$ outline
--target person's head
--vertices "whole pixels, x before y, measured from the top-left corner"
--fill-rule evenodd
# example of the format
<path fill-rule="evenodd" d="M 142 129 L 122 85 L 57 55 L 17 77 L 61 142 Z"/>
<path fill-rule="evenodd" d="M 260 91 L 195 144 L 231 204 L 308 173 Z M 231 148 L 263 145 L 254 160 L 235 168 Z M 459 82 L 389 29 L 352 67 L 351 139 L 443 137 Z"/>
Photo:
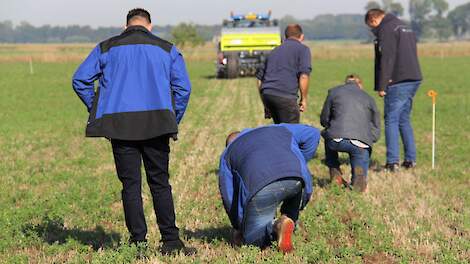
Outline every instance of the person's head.
<path fill-rule="evenodd" d="M 240 131 L 235 131 L 233 132 L 232 132 L 227 136 L 226 141 L 226 147 L 232 142 L 233 142 L 240 133 Z"/>
<path fill-rule="evenodd" d="M 350 74 L 346 76 L 345 82 L 348 83 L 353 82 L 357 84 L 360 89 L 363 89 L 363 83 L 361 78 L 356 74 Z"/>
<path fill-rule="evenodd" d="M 301 41 L 302 41 L 304 40 L 304 36 L 303 31 L 300 25 L 298 24 L 290 24 L 286 27 L 285 32 L 285 38 L 288 39 L 295 39 Z"/>
<path fill-rule="evenodd" d="M 371 28 L 377 28 L 380 24 L 385 16 L 385 11 L 381 9 L 369 9 L 365 16 L 365 23 Z"/>
<path fill-rule="evenodd" d="M 127 17 L 126 28 L 132 26 L 142 26 L 146 28 L 150 31 L 152 30 L 151 18 L 150 14 L 147 10 L 140 8 L 137 8 L 130 10 L 127 15 Z"/>

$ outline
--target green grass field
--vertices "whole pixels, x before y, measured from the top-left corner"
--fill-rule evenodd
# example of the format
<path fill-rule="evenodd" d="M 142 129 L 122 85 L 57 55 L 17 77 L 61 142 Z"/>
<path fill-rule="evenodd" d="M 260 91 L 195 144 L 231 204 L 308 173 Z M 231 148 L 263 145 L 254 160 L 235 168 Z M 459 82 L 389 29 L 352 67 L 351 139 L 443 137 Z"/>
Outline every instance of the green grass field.
<path fill-rule="evenodd" d="M 254 79 L 214 80 L 214 65 L 211 57 L 198 57 L 187 62 L 193 85 L 193 92 L 187 113 L 181 125 L 179 141 L 172 144 L 170 172 L 177 213 L 177 221 L 184 241 L 200 250 L 195 257 L 162 257 L 156 251 L 159 239 L 148 188 L 145 183 L 143 194 L 149 228 L 150 247 L 144 258 L 137 258 L 137 248 L 125 245 L 128 237 L 120 197 L 120 184 L 115 173 L 110 144 L 104 139 L 85 139 L 84 128 L 87 118 L 86 109 L 71 89 L 71 77 L 80 60 L 34 62 L 34 75 L 30 75 L 28 62 L 11 58 L 12 50 L 0 52 L 0 56 L 10 56 L 0 64 L 0 263 L 191 263 L 418 263 L 468 263 L 470 259 L 470 95 L 467 90 L 470 65 L 470 56 L 421 56 L 425 80 L 416 97 L 413 116 L 419 156 L 417 169 L 396 174 L 370 172 L 369 192 L 362 195 L 329 186 L 327 169 L 321 162 L 324 152 L 321 144 L 317 157 L 309 165 L 314 175 L 315 189 L 313 200 L 302 214 L 300 227 L 295 236 L 295 253 L 285 256 L 273 249 L 263 251 L 250 247 L 234 248 L 230 246 L 231 229 L 220 199 L 217 184 L 218 158 L 224 147 L 225 135 L 231 131 L 270 123 L 264 119 Z M 319 127 L 319 114 L 328 89 L 341 83 L 346 74 L 353 72 L 363 76 L 368 91 L 372 93 L 373 61 L 369 58 L 315 58 L 310 91 L 309 108 L 302 118 L 302 122 Z M 431 171 L 431 99 L 425 95 L 429 88 L 437 89 L 439 95 L 437 107 L 437 170 Z M 374 148 L 373 159 L 383 164 L 385 155 L 384 137 Z M 347 52 L 348 46 L 331 50 Z M 381 109 L 383 101 L 374 95 Z M 208 55 L 211 48 L 205 48 Z"/>

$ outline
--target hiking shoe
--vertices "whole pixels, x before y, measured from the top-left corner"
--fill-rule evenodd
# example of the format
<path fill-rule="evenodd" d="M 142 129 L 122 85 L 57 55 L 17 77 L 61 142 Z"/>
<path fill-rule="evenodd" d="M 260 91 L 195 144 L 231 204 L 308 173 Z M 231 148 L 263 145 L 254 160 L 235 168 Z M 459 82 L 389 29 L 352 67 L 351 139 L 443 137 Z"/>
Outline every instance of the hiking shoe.
<path fill-rule="evenodd" d="M 176 255 L 180 253 L 182 253 L 187 256 L 195 255 L 197 252 L 196 248 L 190 247 L 186 247 L 182 241 L 178 239 L 179 240 L 171 241 L 167 241 L 163 242 L 160 248 L 160 251 L 162 255 Z"/>
<path fill-rule="evenodd" d="M 294 221 L 285 215 L 282 215 L 280 218 L 275 221 L 274 226 L 274 230 L 277 236 L 278 246 L 279 250 L 284 253 L 288 253 L 292 251 L 293 249 L 292 237 L 295 226 L 295 225 Z"/>
<path fill-rule="evenodd" d="M 365 192 L 367 188 L 367 179 L 364 172 L 363 168 L 359 167 L 355 167 L 354 172 L 355 172 L 355 176 L 352 182 L 353 189 L 356 191 L 361 192 Z"/>
<path fill-rule="evenodd" d="M 350 187 L 347 181 L 342 177 L 342 172 L 340 168 L 329 168 L 329 171 L 331 183 L 335 184 L 338 186 Z"/>
<path fill-rule="evenodd" d="M 401 167 L 404 167 L 406 169 L 411 169 L 416 167 L 417 163 L 413 161 L 407 161 L 405 160 L 401 165 Z"/>
<path fill-rule="evenodd" d="M 400 166 L 399 165 L 398 163 L 390 163 L 386 164 L 384 168 L 385 170 L 385 171 L 394 173 L 399 171 Z"/>

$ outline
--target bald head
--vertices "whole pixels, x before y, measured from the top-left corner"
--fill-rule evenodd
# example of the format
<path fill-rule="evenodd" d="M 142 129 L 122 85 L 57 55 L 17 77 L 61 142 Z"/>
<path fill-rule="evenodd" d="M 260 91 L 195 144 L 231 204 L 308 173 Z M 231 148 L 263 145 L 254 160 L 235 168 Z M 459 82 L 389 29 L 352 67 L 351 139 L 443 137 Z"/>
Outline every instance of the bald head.
<path fill-rule="evenodd" d="M 236 131 L 232 132 L 227 136 L 226 141 L 226 146 L 227 146 L 236 139 L 236 138 L 240 133 L 240 131 Z"/>

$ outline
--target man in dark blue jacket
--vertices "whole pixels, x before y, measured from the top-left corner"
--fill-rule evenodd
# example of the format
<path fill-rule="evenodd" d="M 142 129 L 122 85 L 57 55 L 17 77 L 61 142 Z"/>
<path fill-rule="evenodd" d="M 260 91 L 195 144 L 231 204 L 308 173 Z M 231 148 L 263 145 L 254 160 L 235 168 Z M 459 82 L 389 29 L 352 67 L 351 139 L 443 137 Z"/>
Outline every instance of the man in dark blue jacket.
<path fill-rule="evenodd" d="M 313 158 L 320 140 L 320 134 L 318 129 L 306 125 L 292 124 L 280 124 L 250 129 L 246 129 L 241 132 L 232 133 L 227 139 L 227 146 L 220 159 L 219 178 L 219 186 L 225 209 L 236 232 L 237 239 L 244 243 L 264 247 L 268 246 L 277 238 L 279 249 L 283 252 L 288 252 L 293 249 L 291 237 L 300 211 L 304 208 L 310 199 L 313 191 L 311 175 L 306 163 Z M 276 209 L 282 203 L 281 212 L 282 216 L 275 221 Z"/>
<path fill-rule="evenodd" d="M 194 253 L 193 249 L 185 247 L 179 236 L 179 231 L 175 224 L 175 214 L 168 169 L 169 157 L 169 137 L 176 139 L 179 123 L 184 115 L 189 99 L 191 87 L 183 58 L 175 46 L 151 33 L 152 28 L 150 14 L 144 9 L 132 9 L 127 16 L 127 26 L 123 33 L 102 42 L 94 48 L 92 52 L 80 66 L 73 77 L 73 88 L 85 105 L 90 115 L 86 131 L 87 137 L 105 137 L 111 140 L 114 157 L 118 176 L 123 185 L 122 196 L 126 224 L 131 236 L 129 242 L 139 244 L 146 241 L 147 228 L 141 197 L 141 161 L 143 160 L 156 214 L 158 224 L 162 238 L 161 253 L 172 254 L 181 250 L 186 254 Z M 95 93 L 94 85 L 95 80 L 99 80 L 99 85 Z"/>
<path fill-rule="evenodd" d="M 301 26 L 297 24 L 291 24 L 286 27 L 285 34 L 285 39 L 282 45 L 274 49 L 269 55 L 264 66 L 257 71 L 258 86 L 262 101 L 265 107 L 265 116 L 268 118 L 272 117 L 275 124 L 286 123 L 299 123 L 300 119 L 300 112 L 305 112 L 307 109 L 307 100 L 310 74 L 312 70 L 310 49 L 302 43 L 304 39 L 304 35 Z M 298 104 L 299 90 L 300 92 L 300 99 Z"/>
<path fill-rule="evenodd" d="M 422 76 L 419 63 L 417 51 L 417 41 L 416 36 L 412 29 L 405 23 L 392 14 L 386 14 L 383 10 L 377 9 L 370 9 L 365 16 L 365 22 L 369 26 L 376 37 L 375 46 L 375 89 L 381 97 L 384 97 L 385 133 L 387 151 L 387 158 L 386 169 L 392 172 L 398 170 L 400 159 L 400 150 L 399 141 L 400 135 L 404 146 L 405 156 L 402 166 L 406 168 L 412 168 L 416 166 L 416 149 L 413 130 L 410 119 L 413 101 L 413 99 L 422 81 Z"/>

